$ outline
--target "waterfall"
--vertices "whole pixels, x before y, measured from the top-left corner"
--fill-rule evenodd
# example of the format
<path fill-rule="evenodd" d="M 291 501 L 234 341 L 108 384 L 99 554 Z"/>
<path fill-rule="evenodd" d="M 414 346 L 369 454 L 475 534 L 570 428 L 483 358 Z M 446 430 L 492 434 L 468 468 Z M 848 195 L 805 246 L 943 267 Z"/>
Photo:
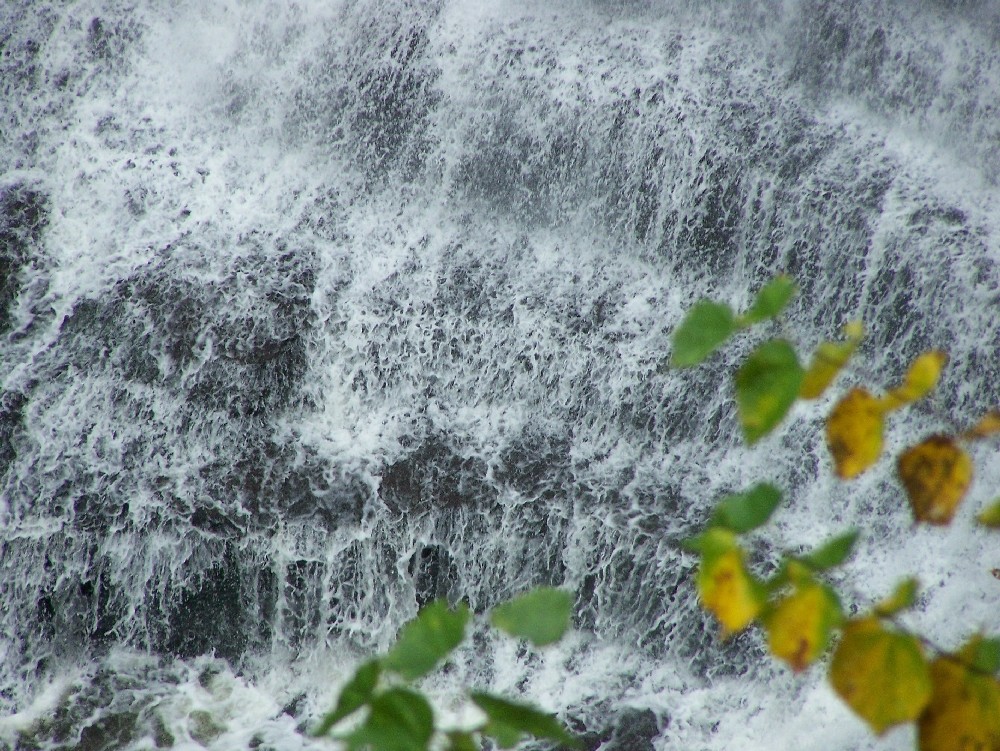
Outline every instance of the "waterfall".
<path fill-rule="evenodd" d="M 465 683 L 523 696 L 565 719 L 595 749 L 911 748 L 910 728 L 873 740 L 814 671 L 795 677 L 769 659 L 757 632 L 722 643 L 691 587 L 695 558 L 679 548 L 723 494 L 768 479 L 788 498 L 754 549 L 760 566 L 857 524 L 865 531 L 856 556 L 834 579 L 861 608 L 912 572 L 925 587 L 910 621 L 945 645 L 998 625 L 1000 544 L 971 519 L 1000 486 L 997 444 L 976 445 L 973 496 L 950 529 L 915 529 L 889 459 L 848 485 L 834 479 L 821 428 L 832 398 L 796 407 L 788 423 L 754 449 L 739 442 L 729 377 L 753 341 L 744 338 L 697 370 L 667 369 L 671 333 L 693 301 L 707 295 L 743 308 L 766 279 L 787 271 L 801 286 L 782 329 L 805 350 L 860 317 L 870 332 L 845 383 L 891 386 L 919 351 L 944 347 L 952 357 L 936 395 L 889 426 L 890 452 L 941 426 L 968 425 L 1000 400 L 1000 8 L 990 0 L 597 1 L 329 0 L 8 0 L 0 10 L 0 744 L 10 749 L 320 749 L 330 744 L 302 736 L 361 658 L 388 646 L 400 625 L 436 596 L 466 601 L 476 613 L 535 584 L 555 584 L 575 593 L 573 633 L 556 647 L 536 653 L 482 631 L 427 688 L 445 713 Z"/>

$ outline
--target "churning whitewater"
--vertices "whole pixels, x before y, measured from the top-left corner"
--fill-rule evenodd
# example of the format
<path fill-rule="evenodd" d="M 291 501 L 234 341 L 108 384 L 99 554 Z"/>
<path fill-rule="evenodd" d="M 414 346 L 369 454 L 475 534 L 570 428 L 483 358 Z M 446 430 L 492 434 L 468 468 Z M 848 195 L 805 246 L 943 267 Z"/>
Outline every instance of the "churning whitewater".
<path fill-rule="evenodd" d="M 866 530 L 855 559 L 835 577 L 861 608 L 913 572 L 925 585 L 910 622 L 944 645 L 998 623 L 1000 543 L 970 521 L 1000 486 L 997 445 L 976 445 L 977 477 L 967 506 L 948 530 L 915 528 L 888 459 L 849 486 L 834 480 L 820 427 L 831 400 L 797 408 L 787 425 L 752 450 L 740 444 L 728 378 L 749 340 L 690 372 L 665 368 L 671 332 L 692 302 L 707 294 L 743 308 L 764 280 L 787 271 L 801 286 L 783 329 L 806 350 L 858 317 L 869 326 L 862 361 L 843 383 L 893 384 L 917 352 L 940 346 L 952 355 L 942 385 L 926 406 L 889 426 L 888 450 L 947 425 L 967 425 L 1000 399 L 1000 6 L 990 0 L 524 1 L 4 0 L 0 17 L 0 744 L 2 749 L 328 749 L 304 734 L 360 660 L 391 643 L 398 627 L 435 596 L 467 601 L 476 612 L 538 583 L 574 592 L 574 632 L 556 647 L 537 653 L 483 631 L 428 688 L 442 714 L 453 713 L 462 683 L 521 696 L 559 715 L 595 749 L 907 749 L 912 729 L 874 740 L 814 671 L 796 678 L 766 656 L 759 633 L 720 643 L 691 586 L 695 558 L 679 548 L 722 494 L 769 479 L 789 497 L 756 549 L 761 566 L 858 523 Z"/>

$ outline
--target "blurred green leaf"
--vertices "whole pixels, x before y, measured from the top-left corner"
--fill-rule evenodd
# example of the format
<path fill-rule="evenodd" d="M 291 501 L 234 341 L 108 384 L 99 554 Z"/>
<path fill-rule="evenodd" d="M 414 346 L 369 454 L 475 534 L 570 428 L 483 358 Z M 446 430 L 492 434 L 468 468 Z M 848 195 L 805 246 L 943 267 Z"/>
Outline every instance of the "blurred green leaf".
<path fill-rule="evenodd" d="M 480 746 L 473 734 L 461 731 L 452 731 L 447 733 L 448 744 L 446 748 L 450 751 L 481 751 Z"/>
<path fill-rule="evenodd" d="M 498 606 L 492 611 L 491 620 L 494 626 L 515 637 L 527 639 L 537 646 L 544 646 L 557 641 L 562 637 L 569 625 L 573 597 L 569 593 L 550 587 L 539 587 Z"/>
<path fill-rule="evenodd" d="M 455 610 L 450 610 L 445 600 L 437 600 L 421 610 L 417 617 L 402 628 L 396 644 L 383 661 L 383 667 L 411 680 L 418 678 L 428 673 L 462 641 L 469 616 L 467 605 L 462 604 Z"/>
<path fill-rule="evenodd" d="M 890 617 L 903 610 L 912 606 L 916 600 L 919 583 L 917 579 L 911 577 L 899 583 L 891 596 L 877 604 L 874 612 L 880 617 Z"/>
<path fill-rule="evenodd" d="M 821 396 L 853 354 L 864 335 L 863 324 L 859 321 L 853 321 L 842 327 L 846 342 L 824 342 L 819 345 L 813 354 L 811 362 L 805 373 L 799 396 L 804 399 L 815 399 Z"/>
<path fill-rule="evenodd" d="M 771 484 L 761 482 L 745 492 L 727 496 L 720 501 L 713 514 L 710 526 L 721 526 L 739 534 L 748 532 L 765 523 L 781 501 L 781 492 Z"/>
<path fill-rule="evenodd" d="M 705 534 L 701 533 L 692 537 L 683 539 L 679 543 L 680 547 L 685 550 L 690 552 L 699 553 L 703 552 L 705 544 Z"/>
<path fill-rule="evenodd" d="M 797 291 L 797 287 L 792 279 L 785 275 L 781 275 L 768 282 L 758 293 L 749 311 L 745 314 L 744 319 L 747 323 L 757 323 L 776 316 L 782 312 Z"/>
<path fill-rule="evenodd" d="M 493 737 L 502 748 L 512 748 L 526 735 L 554 741 L 564 746 L 575 748 L 579 747 L 579 742 L 566 731 L 554 716 L 544 713 L 529 705 L 514 702 L 482 692 L 474 692 L 470 694 L 474 703 L 487 714 L 488 722 L 483 732 Z"/>
<path fill-rule="evenodd" d="M 813 570 L 820 571 L 837 566 L 844 562 L 850 555 L 859 536 L 858 530 L 854 529 L 833 538 L 809 554 L 799 559 Z"/>
<path fill-rule="evenodd" d="M 968 649 L 971 667 L 981 673 L 994 674 L 1000 671 L 1000 638 L 993 638 L 979 637 L 970 642 Z"/>
<path fill-rule="evenodd" d="M 752 353 L 736 374 L 736 396 L 738 413 L 747 443 L 751 445 L 773 430 L 789 410 L 798 395 L 803 376 L 803 371 L 792 346 L 787 340 L 778 339 L 765 342 Z"/>
<path fill-rule="evenodd" d="M 327 734 L 333 726 L 366 704 L 371 697 L 377 684 L 381 669 L 380 663 L 375 659 L 362 664 L 341 691 L 335 708 L 324 716 L 320 723 L 313 731 L 313 736 L 321 736 Z"/>
<path fill-rule="evenodd" d="M 673 348 L 671 364 L 677 367 L 692 366 L 702 361 L 729 338 L 737 329 L 735 314 L 729 305 L 702 299 L 691 308 L 673 337 Z"/>
<path fill-rule="evenodd" d="M 375 697 L 370 703 L 370 712 L 364 723 L 344 739 L 352 751 L 367 749 L 373 751 L 425 751 L 434 732 L 434 722 L 432 708 L 421 694 L 404 688 L 393 688 Z"/>

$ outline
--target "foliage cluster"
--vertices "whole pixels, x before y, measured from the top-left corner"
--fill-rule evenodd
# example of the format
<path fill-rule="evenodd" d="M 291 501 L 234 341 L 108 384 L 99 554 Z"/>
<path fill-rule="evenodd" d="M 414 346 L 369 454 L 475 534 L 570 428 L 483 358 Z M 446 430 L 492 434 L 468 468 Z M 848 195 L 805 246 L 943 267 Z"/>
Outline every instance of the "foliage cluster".
<path fill-rule="evenodd" d="M 413 684 L 444 663 L 465 638 L 471 615 L 464 603 L 453 609 L 442 599 L 423 607 L 417 617 L 402 627 L 394 646 L 387 655 L 364 662 L 341 690 L 335 707 L 324 716 L 312 734 L 319 736 L 331 735 L 344 743 L 350 751 L 424 751 L 432 746 L 450 751 L 479 751 L 483 735 L 493 739 L 500 748 L 511 748 L 527 737 L 549 740 L 573 748 L 577 742 L 554 717 L 529 705 L 481 691 L 469 691 L 468 697 L 484 719 L 474 727 L 440 728 L 433 709 L 425 694 Z M 542 586 L 495 607 L 490 616 L 491 625 L 510 635 L 542 648 L 559 640 L 569 625 L 572 599 L 567 592 Z"/>
<path fill-rule="evenodd" d="M 739 537 L 765 524 L 782 499 L 779 489 L 764 483 L 721 500 L 703 533 L 686 542 L 700 557 L 696 586 L 702 606 L 719 620 L 724 638 L 757 622 L 766 630 L 768 649 L 797 672 L 818 661 L 835 642 L 829 665 L 829 682 L 845 703 L 879 735 L 900 723 L 917 722 L 918 749 L 926 751 L 955 748 L 1000 751 L 1000 639 L 975 633 L 957 650 L 946 650 L 902 626 L 895 616 L 916 602 L 917 580 L 905 579 L 890 596 L 859 615 L 848 618 L 838 594 L 824 578 L 823 573 L 847 560 L 858 537 L 858 530 L 847 530 L 806 555 L 785 556 L 770 577 L 757 577 L 747 565 L 747 551 Z M 735 375 L 737 413 L 746 443 L 753 445 L 782 421 L 796 400 L 819 398 L 853 355 L 863 335 L 861 323 L 845 325 L 843 341 L 820 343 L 807 367 L 803 367 L 792 343 L 782 338 L 767 339 L 750 353 Z M 837 401 L 825 422 L 825 435 L 836 473 L 842 479 L 853 479 L 877 462 L 882 453 L 885 421 L 889 415 L 923 398 L 935 388 L 947 356 L 933 350 L 917 356 L 900 384 L 877 397 L 865 388 L 854 388 Z M 916 523 L 949 524 L 972 483 L 973 461 L 963 445 L 1000 434 L 1000 412 L 992 411 L 966 431 L 930 435 L 898 455 L 896 469 Z M 746 314 L 738 315 L 727 304 L 704 300 L 694 305 L 674 335 L 672 364 L 682 368 L 700 363 L 738 331 L 779 316 L 797 291 L 792 280 L 781 275 L 765 285 Z M 979 524 L 1000 527 L 1000 498 L 978 515 Z"/>
<path fill-rule="evenodd" d="M 889 596 L 850 618 L 825 573 L 847 561 L 860 535 L 857 529 L 846 530 L 807 554 L 785 555 L 767 578 L 754 573 L 747 563 L 748 551 L 740 537 L 763 527 L 782 501 L 782 491 L 765 481 L 718 502 L 704 531 L 684 544 L 700 556 L 695 585 L 702 606 L 719 620 L 723 639 L 756 623 L 765 629 L 769 651 L 798 672 L 821 660 L 833 644 L 827 675 L 836 694 L 879 735 L 902 723 L 916 722 L 920 751 L 942 751 L 955 748 L 1000 751 L 1000 638 L 975 633 L 958 649 L 947 650 L 903 626 L 896 616 L 916 602 L 918 581 L 905 578 Z M 443 663 L 464 638 L 470 614 L 464 604 L 455 609 L 437 600 L 404 627 L 388 655 L 363 663 L 344 687 L 335 706 L 313 732 L 342 740 L 350 751 L 424 751 L 432 746 L 455 751 L 476 751 L 485 736 L 507 749 L 529 736 L 572 747 L 576 743 L 555 718 L 531 706 L 475 690 L 467 695 L 484 719 L 473 728 L 438 728 L 430 702 L 413 684 Z M 777 428 L 796 401 L 820 398 L 852 357 L 864 335 L 861 322 L 845 325 L 841 340 L 820 343 L 804 367 L 793 344 L 785 338 L 769 338 L 754 348 L 735 374 L 735 403 L 744 438 L 751 446 Z M 914 359 L 900 384 L 877 396 L 863 387 L 853 388 L 837 401 L 824 425 L 835 473 L 843 480 L 854 479 L 880 460 L 887 417 L 927 396 L 936 386 L 948 356 L 932 350 Z M 992 411 L 967 430 L 930 435 L 898 455 L 896 469 L 916 523 L 949 525 L 972 483 L 973 460 L 964 446 L 1000 434 L 1000 411 Z M 762 287 L 747 312 L 739 314 L 726 304 L 704 299 L 693 306 L 674 335 L 671 365 L 685 368 L 701 363 L 738 332 L 779 317 L 797 291 L 793 280 L 781 275 Z M 560 639 L 568 625 L 572 598 L 566 592 L 541 587 L 495 608 L 489 620 L 504 632 L 540 647 Z M 979 524 L 1000 529 L 999 498 L 978 514 Z"/>

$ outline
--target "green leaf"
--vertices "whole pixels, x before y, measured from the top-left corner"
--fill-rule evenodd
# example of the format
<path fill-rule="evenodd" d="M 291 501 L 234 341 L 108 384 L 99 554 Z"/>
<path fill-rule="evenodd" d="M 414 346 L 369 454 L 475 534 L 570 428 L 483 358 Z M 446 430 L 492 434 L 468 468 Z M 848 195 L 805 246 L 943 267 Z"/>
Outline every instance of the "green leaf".
<path fill-rule="evenodd" d="M 710 522 L 710 526 L 721 526 L 739 534 L 748 532 L 767 522 L 781 500 L 781 492 L 771 484 L 761 482 L 746 492 L 727 496 L 718 504 Z"/>
<path fill-rule="evenodd" d="M 980 524 L 991 529 L 1000 529 L 1000 498 L 997 498 L 985 509 L 978 515 L 977 519 Z"/>
<path fill-rule="evenodd" d="M 371 697 L 377 684 L 381 670 L 381 666 L 378 660 L 371 660 L 361 665 L 356 671 L 354 675 L 342 689 L 335 708 L 325 715 L 318 726 L 312 732 L 313 736 L 322 736 L 327 734 L 333 726 L 366 704 Z"/>
<path fill-rule="evenodd" d="M 446 734 L 449 743 L 446 747 L 448 751 L 481 751 L 480 746 L 473 734 L 462 731 L 451 731 Z"/>
<path fill-rule="evenodd" d="M 371 749 L 375 751 L 425 751 L 434 732 L 433 712 L 426 699 L 419 693 L 403 688 L 393 688 L 377 696 L 370 704 L 370 712 L 364 723 L 344 739 L 351 750 Z"/>
<path fill-rule="evenodd" d="M 798 395 L 803 376 L 803 371 L 792 346 L 787 340 L 778 339 L 765 342 L 752 353 L 736 374 L 736 396 L 738 413 L 747 443 L 752 445 L 775 428 L 791 407 Z"/>
<path fill-rule="evenodd" d="M 689 552 L 698 553 L 703 552 L 705 543 L 705 534 L 701 533 L 693 537 L 682 539 L 679 544 L 681 548 Z"/>
<path fill-rule="evenodd" d="M 994 674 L 1000 671 L 1000 638 L 977 637 L 970 642 L 966 649 L 971 667 L 978 672 L 989 674 Z"/>
<path fill-rule="evenodd" d="M 915 603 L 919 586 L 919 580 L 911 577 L 899 583 L 891 596 L 875 606 L 875 612 L 879 617 L 891 617 L 902 610 L 910 607 Z"/>
<path fill-rule="evenodd" d="M 825 570 L 840 565 L 849 557 L 859 536 L 859 530 L 853 529 L 830 540 L 800 560 L 815 571 Z"/>
<path fill-rule="evenodd" d="M 747 323 L 757 323 L 776 316 L 782 312 L 797 291 L 797 287 L 790 277 L 782 275 L 775 278 L 765 285 L 758 293 L 750 309 L 743 318 Z"/>
<path fill-rule="evenodd" d="M 465 604 L 460 605 L 457 610 L 450 610 L 445 600 L 438 600 L 423 608 L 415 619 L 404 625 L 395 646 L 383 660 L 383 667 L 411 680 L 418 678 L 428 673 L 460 643 L 464 637 L 466 624 L 469 618 L 469 611 Z"/>
<path fill-rule="evenodd" d="M 492 611 L 491 620 L 494 626 L 515 637 L 527 639 L 537 646 L 543 646 L 556 642 L 562 637 L 569 625 L 573 597 L 569 593 L 550 587 L 539 587 L 498 606 Z"/>
<path fill-rule="evenodd" d="M 569 734 L 553 716 L 542 712 L 529 705 L 514 702 L 482 692 L 474 692 L 470 694 L 473 702 L 487 714 L 488 722 L 482 732 L 493 737 L 502 748 L 512 748 L 526 735 L 554 741 L 564 746 L 575 748 L 579 747 L 579 742 Z"/>
<path fill-rule="evenodd" d="M 693 306 L 673 336 L 673 349 L 671 364 L 676 367 L 692 366 L 699 363 L 728 339 L 738 329 L 734 312 L 728 305 L 707 300 L 701 300 Z"/>

